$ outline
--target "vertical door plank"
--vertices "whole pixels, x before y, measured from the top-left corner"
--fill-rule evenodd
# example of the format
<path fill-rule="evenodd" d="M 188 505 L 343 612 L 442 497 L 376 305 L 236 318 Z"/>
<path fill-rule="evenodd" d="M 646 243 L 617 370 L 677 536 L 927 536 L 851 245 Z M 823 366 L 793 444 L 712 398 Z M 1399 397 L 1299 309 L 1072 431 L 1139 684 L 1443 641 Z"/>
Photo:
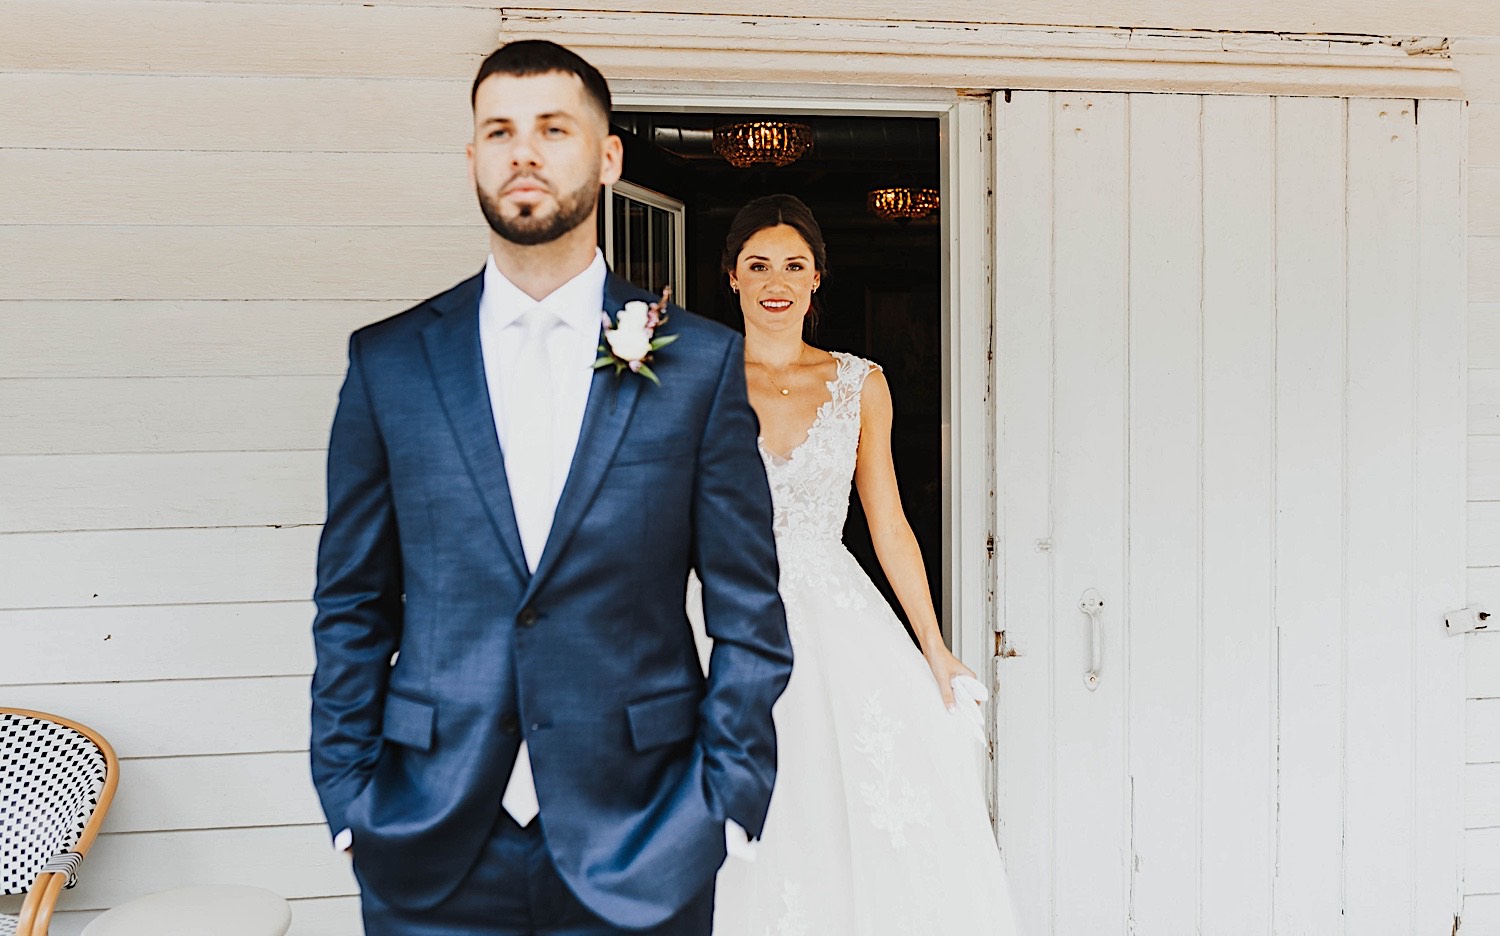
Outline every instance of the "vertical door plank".
<path fill-rule="evenodd" d="M 1054 706 L 1058 727 L 1054 795 L 1058 804 L 1054 872 L 1061 881 L 1089 881 L 1090 899 L 1055 900 L 1052 932 L 1102 934 L 1124 931 L 1128 837 L 1128 784 L 1123 768 L 1127 661 L 1124 656 L 1127 600 L 1125 569 L 1127 334 L 1127 173 L 1126 98 L 1108 94 L 1057 94 L 1054 99 L 1055 374 L 1054 425 Z M 1089 630 L 1077 601 L 1091 587 L 1103 596 L 1103 678 L 1096 692 L 1087 691 L 1082 680 L 1089 660 Z"/>
<path fill-rule="evenodd" d="M 1204 98 L 1203 546 L 1202 723 L 1201 932 L 1218 936 L 1270 933 L 1275 811 L 1275 648 L 1273 592 L 1275 377 L 1275 152 L 1274 99 L 1212 96 Z"/>
<path fill-rule="evenodd" d="M 1053 185 L 1052 96 L 1049 92 L 1017 92 L 1008 101 L 996 96 L 996 179 L 998 386 L 1001 553 L 1000 627 L 1017 655 L 1000 662 L 997 711 L 1000 722 L 997 755 L 1001 835 L 1020 931 L 1039 934 L 1050 933 L 1053 889 L 1052 841 L 1054 744 L 1051 552 L 1037 545 L 1051 536 L 1052 294 Z"/>
<path fill-rule="evenodd" d="M 1417 147 L 1419 200 L 1416 362 L 1417 423 L 1415 533 L 1416 615 L 1413 626 L 1416 796 L 1415 801 L 1415 932 L 1442 932 L 1461 908 L 1464 665 L 1463 642 L 1447 635 L 1440 622 L 1443 612 L 1463 605 L 1465 552 L 1463 519 L 1466 475 L 1465 360 L 1466 301 L 1463 272 L 1462 105 L 1458 102 L 1421 102 Z"/>
<path fill-rule="evenodd" d="M 1417 220 L 1415 107 L 1412 101 L 1352 100 L 1348 106 L 1348 448 L 1346 711 L 1347 762 L 1346 803 L 1346 927 L 1351 934 L 1412 934 L 1413 745 L 1414 490 L 1414 384 Z"/>
<path fill-rule="evenodd" d="M 1344 763 L 1342 714 L 1344 633 L 1343 580 L 1343 517 L 1345 334 L 1344 101 L 1289 98 L 1276 101 L 1276 458 L 1275 593 L 1278 675 L 1278 824 L 1275 890 L 1275 932 L 1289 936 L 1333 936 L 1342 932 L 1343 827 L 1342 816 Z"/>
<path fill-rule="evenodd" d="M 1124 663 L 1129 666 L 1127 745 L 1132 794 L 1131 919 L 1138 933 L 1184 933 L 1197 931 L 1199 863 L 1200 534 L 1202 172 L 1200 138 L 1201 96 L 1138 94 L 1129 98 L 1129 479 L 1128 642 Z"/>

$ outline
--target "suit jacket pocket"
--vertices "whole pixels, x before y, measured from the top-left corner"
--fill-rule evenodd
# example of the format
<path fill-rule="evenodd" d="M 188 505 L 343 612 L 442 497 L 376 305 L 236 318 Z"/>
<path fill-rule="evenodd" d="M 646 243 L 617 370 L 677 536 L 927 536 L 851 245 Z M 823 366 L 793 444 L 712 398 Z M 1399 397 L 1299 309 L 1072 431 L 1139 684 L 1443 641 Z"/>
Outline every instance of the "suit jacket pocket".
<path fill-rule="evenodd" d="M 633 746 L 638 752 L 696 737 L 698 728 L 698 708 L 702 693 L 694 687 L 650 699 L 629 704 L 626 711 Z"/>
<path fill-rule="evenodd" d="M 421 751 L 429 751 L 432 747 L 435 723 L 435 706 L 394 692 L 388 692 L 385 705 L 382 733 L 383 739 Z"/>
<path fill-rule="evenodd" d="M 643 443 L 634 442 L 627 436 L 611 463 L 612 467 L 691 458 L 695 453 L 695 446 L 693 440 L 683 437 Z"/>

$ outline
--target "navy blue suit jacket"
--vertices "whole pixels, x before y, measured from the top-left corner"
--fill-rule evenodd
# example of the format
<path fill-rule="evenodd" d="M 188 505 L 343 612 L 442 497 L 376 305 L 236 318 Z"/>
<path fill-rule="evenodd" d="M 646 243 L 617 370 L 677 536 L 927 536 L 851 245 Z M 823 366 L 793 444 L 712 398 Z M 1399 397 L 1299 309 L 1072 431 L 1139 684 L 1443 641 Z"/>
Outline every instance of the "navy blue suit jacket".
<path fill-rule="evenodd" d="M 358 877 L 382 902 L 408 910 L 436 906 L 455 891 L 491 833 L 520 742 L 528 739 L 546 844 L 565 881 L 593 912 L 622 927 L 647 927 L 665 920 L 708 885 L 725 856 L 724 821 L 731 818 L 758 836 L 773 787 L 776 752 L 771 710 L 790 674 L 791 651 L 779 592 L 770 496 L 744 383 L 742 339 L 731 330 L 675 308 L 659 333 L 681 336 L 652 362 L 662 386 L 604 367 L 593 378 L 577 449 L 538 568 L 529 574 L 515 521 L 483 369 L 478 324 L 481 275 L 403 313 L 355 332 L 330 440 L 327 519 L 318 554 L 311 751 L 314 780 L 331 827 L 353 829 Z M 709 677 L 702 676 L 683 603 L 688 572 L 695 568 L 703 583 L 706 625 L 715 642 Z M 610 275 L 601 307 L 614 313 L 630 300 L 653 297 Z"/>

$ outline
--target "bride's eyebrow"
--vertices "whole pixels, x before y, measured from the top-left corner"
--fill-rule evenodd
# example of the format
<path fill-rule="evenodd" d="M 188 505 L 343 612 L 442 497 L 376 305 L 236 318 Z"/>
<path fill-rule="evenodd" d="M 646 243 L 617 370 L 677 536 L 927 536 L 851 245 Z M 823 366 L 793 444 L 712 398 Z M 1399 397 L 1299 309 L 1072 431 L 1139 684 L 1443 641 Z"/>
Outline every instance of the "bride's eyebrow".
<path fill-rule="evenodd" d="M 745 260 L 749 261 L 754 260 L 761 260 L 769 262 L 769 258 L 758 255 L 750 255 L 745 257 Z M 801 255 L 795 255 L 785 259 L 788 261 L 797 260 L 807 261 L 807 258 Z"/>

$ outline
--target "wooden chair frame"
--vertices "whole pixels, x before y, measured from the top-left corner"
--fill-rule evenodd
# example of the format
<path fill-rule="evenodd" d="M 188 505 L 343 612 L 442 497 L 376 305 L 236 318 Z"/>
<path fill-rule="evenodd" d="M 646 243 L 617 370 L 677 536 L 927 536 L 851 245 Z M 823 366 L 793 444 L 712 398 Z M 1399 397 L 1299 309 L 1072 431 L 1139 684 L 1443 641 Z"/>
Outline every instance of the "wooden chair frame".
<path fill-rule="evenodd" d="M 106 778 L 97 803 L 78 841 L 71 850 L 80 856 L 85 856 L 96 838 L 117 788 L 119 775 L 118 759 L 111 745 L 96 731 L 72 720 L 48 713 L 16 708 L 0 707 L 0 714 L 25 716 L 60 725 L 84 735 L 102 751 L 106 761 Z M 27 894 L 20 912 L 16 936 L 47 936 L 52 915 L 57 902 L 67 883 L 68 874 L 52 871 L 40 874 Z"/>

